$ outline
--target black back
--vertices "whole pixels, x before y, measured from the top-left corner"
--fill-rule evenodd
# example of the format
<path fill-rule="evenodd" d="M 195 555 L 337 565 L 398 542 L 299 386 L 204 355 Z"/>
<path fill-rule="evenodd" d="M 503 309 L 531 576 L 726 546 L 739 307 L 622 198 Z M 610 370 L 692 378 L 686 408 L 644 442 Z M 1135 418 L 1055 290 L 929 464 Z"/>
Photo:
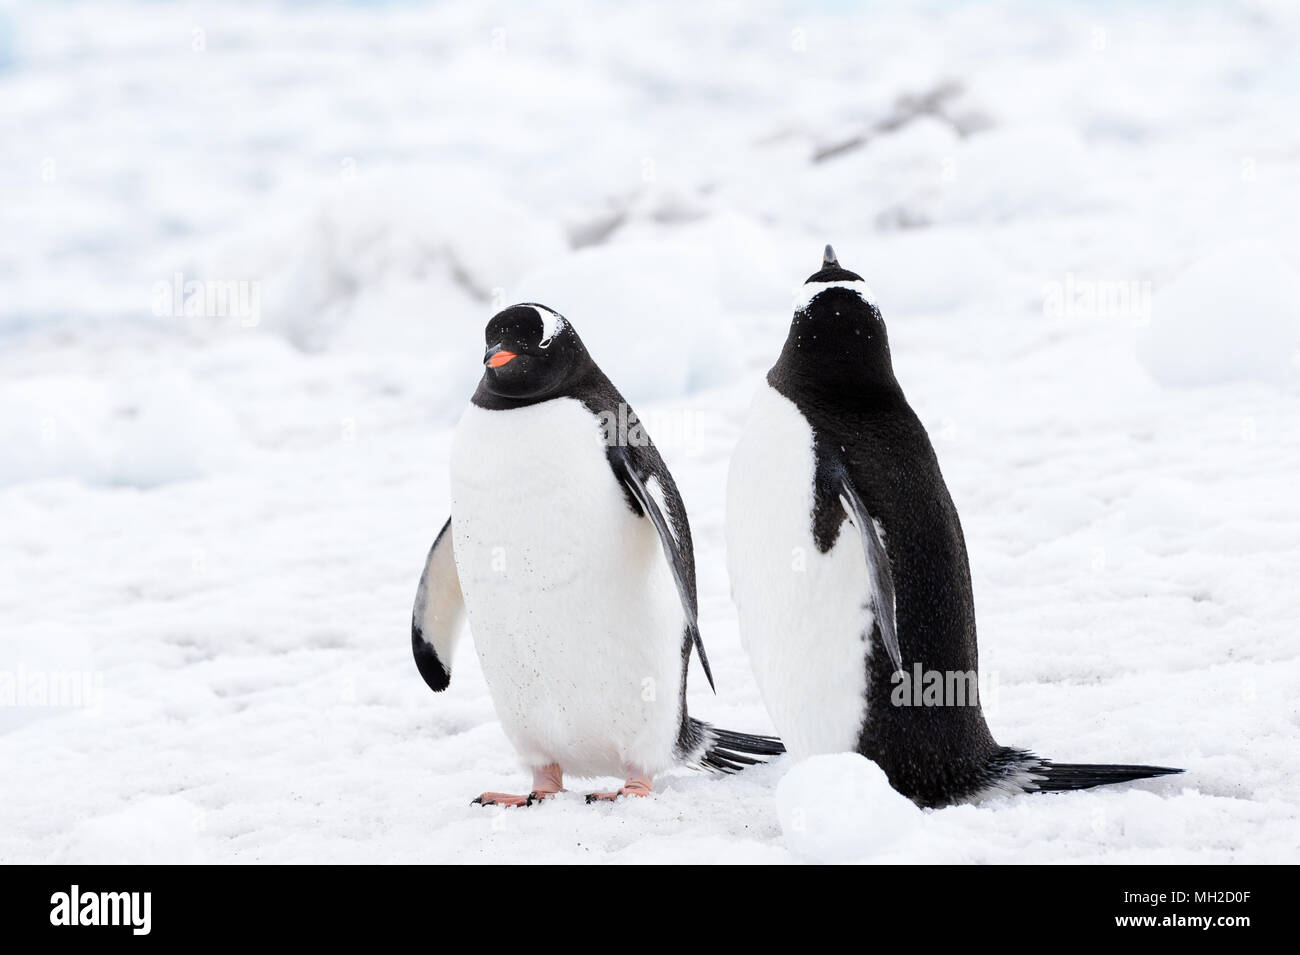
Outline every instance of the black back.
<path fill-rule="evenodd" d="M 850 289 L 830 288 L 814 296 L 808 306 L 796 311 L 783 350 L 767 377 L 768 384 L 795 404 L 813 428 L 816 469 L 812 531 L 819 551 L 828 552 L 845 528 L 846 514 L 840 502 L 839 477 L 846 472 L 870 513 L 881 525 L 896 593 L 896 625 L 905 672 L 919 662 L 925 670 L 973 672 L 977 669 L 976 626 L 968 560 L 961 525 L 926 432 L 894 376 L 886 328 L 878 308 Z M 991 781 L 990 765 L 999 752 L 978 706 L 898 707 L 890 704 L 893 668 L 876 625 L 867 676 L 869 707 L 858 750 L 881 765 L 896 789 L 924 805 L 941 805 L 981 789 Z M 828 246 L 826 261 L 807 283 L 861 282 L 860 276 L 839 266 Z"/>

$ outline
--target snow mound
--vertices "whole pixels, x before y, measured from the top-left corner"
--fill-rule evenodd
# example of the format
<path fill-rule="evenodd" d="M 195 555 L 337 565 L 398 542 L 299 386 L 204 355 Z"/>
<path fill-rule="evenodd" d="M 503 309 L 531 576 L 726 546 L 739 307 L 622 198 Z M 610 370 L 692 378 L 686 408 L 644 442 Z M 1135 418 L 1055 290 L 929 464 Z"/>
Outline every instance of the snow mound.
<path fill-rule="evenodd" d="M 1269 245 L 1247 241 L 1222 247 L 1192 264 L 1152 298 L 1152 323 L 1138 342 L 1138 357 L 1150 375 L 1162 385 L 1178 387 L 1195 387 L 1239 381 L 1284 381 L 1295 377 L 1297 350 L 1300 346 L 1300 277 Z"/>
<path fill-rule="evenodd" d="M 795 765 L 778 784 L 776 794 L 777 808 L 786 843 L 793 852 L 814 862 L 831 863 L 859 861 L 893 848 L 910 834 L 922 818 L 921 810 L 891 787 L 884 772 L 873 762 L 855 753 L 814 756 Z"/>

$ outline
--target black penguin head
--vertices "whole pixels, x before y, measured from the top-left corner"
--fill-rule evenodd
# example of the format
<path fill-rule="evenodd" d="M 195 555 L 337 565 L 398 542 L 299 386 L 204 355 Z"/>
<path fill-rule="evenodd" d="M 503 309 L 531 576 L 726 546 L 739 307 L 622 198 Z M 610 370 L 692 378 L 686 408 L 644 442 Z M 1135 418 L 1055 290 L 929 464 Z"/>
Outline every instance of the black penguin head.
<path fill-rule="evenodd" d="M 897 387 L 892 370 L 886 327 L 871 290 L 860 275 L 841 266 L 832 247 L 826 245 L 821 268 L 807 279 L 796 298 L 790 331 L 779 363 L 809 381 L 848 395 L 875 387 Z"/>
<path fill-rule="evenodd" d="M 561 394 L 574 375 L 581 372 L 589 361 L 586 351 L 572 326 L 558 312 L 538 304 L 526 303 L 509 307 L 495 315 L 487 324 L 485 334 L 484 374 L 479 386 L 479 395 L 487 394 L 511 403 L 526 403 L 543 400 Z"/>

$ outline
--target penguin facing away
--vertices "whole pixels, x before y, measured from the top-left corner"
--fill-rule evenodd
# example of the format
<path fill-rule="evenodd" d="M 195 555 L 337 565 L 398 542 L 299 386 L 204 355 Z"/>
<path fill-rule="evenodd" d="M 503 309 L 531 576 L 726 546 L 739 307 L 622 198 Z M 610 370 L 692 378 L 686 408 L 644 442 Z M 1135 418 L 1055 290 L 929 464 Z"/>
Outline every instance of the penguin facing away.
<path fill-rule="evenodd" d="M 502 729 L 533 776 L 529 794 L 483 793 L 475 803 L 524 807 L 563 789 L 563 776 L 618 776 L 626 782 L 617 792 L 592 794 L 587 801 L 651 793 L 655 775 L 677 765 L 731 773 L 785 751 L 778 739 L 724 731 L 688 716 L 685 698 L 689 657 L 694 648 L 712 686 L 712 678 L 698 629 L 695 570 L 690 530 L 682 498 L 660 455 L 623 397 L 597 366 L 569 321 L 545 306 L 528 303 L 506 308 L 487 323 L 483 377 L 455 432 L 451 454 L 451 515 L 431 547 L 417 593 L 412 620 L 412 648 L 419 672 L 434 692 L 449 687 L 454 646 L 465 614 Z"/>
<path fill-rule="evenodd" d="M 926 808 L 973 800 L 990 793 L 1064 791 L 1180 772 L 1163 766 L 1060 764 L 994 742 L 978 703 L 976 629 L 970 573 L 962 529 L 930 441 L 894 376 L 885 324 L 862 277 L 843 268 L 827 245 L 820 270 L 805 281 L 783 350 L 756 396 L 729 470 L 726 527 L 729 572 L 743 640 L 770 716 L 794 759 L 831 752 L 858 752 L 881 765 L 894 789 Z M 923 700 L 914 683 L 919 675 L 928 688 L 945 688 Z"/>

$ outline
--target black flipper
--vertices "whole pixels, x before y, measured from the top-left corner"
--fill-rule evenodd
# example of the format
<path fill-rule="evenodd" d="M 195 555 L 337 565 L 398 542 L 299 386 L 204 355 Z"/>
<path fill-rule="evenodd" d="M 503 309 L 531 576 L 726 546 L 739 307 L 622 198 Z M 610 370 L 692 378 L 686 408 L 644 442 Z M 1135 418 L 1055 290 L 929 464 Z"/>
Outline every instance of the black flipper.
<path fill-rule="evenodd" d="M 841 474 L 840 481 L 841 500 L 850 519 L 859 532 L 872 585 L 872 593 L 869 598 L 873 614 L 881 630 L 884 645 L 893 663 L 895 672 L 902 670 L 903 665 L 896 627 L 895 589 L 888 556 L 876 530 L 875 524 L 847 474 Z"/>
<path fill-rule="evenodd" d="M 1032 770 L 1034 777 L 1044 777 L 1033 781 L 1034 792 L 1056 792 L 1085 789 L 1097 786 L 1134 780 L 1183 773 L 1183 769 L 1140 765 L 1102 764 L 1069 764 L 1046 761 Z"/>
<path fill-rule="evenodd" d="M 648 490 L 625 448 L 621 447 L 611 447 L 608 452 L 609 459 L 615 466 L 616 474 L 640 507 L 643 514 L 649 518 L 658 533 L 665 556 L 669 564 L 681 602 L 689 635 L 694 645 L 711 688 L 717 692 L 698 626 L 696 609 L 685 567 L 685 559 L 662 511 Z"/>
<path fill-rule="evenodd" d="M 437 693 L 449 686 L 452 657 L 464 614 L 464 605 L 453 553 L 451 522 L 449 517 L 430 549 L 417 591 L 412 616 L 412 649 L 417 668 L 429 687 Z"/>

